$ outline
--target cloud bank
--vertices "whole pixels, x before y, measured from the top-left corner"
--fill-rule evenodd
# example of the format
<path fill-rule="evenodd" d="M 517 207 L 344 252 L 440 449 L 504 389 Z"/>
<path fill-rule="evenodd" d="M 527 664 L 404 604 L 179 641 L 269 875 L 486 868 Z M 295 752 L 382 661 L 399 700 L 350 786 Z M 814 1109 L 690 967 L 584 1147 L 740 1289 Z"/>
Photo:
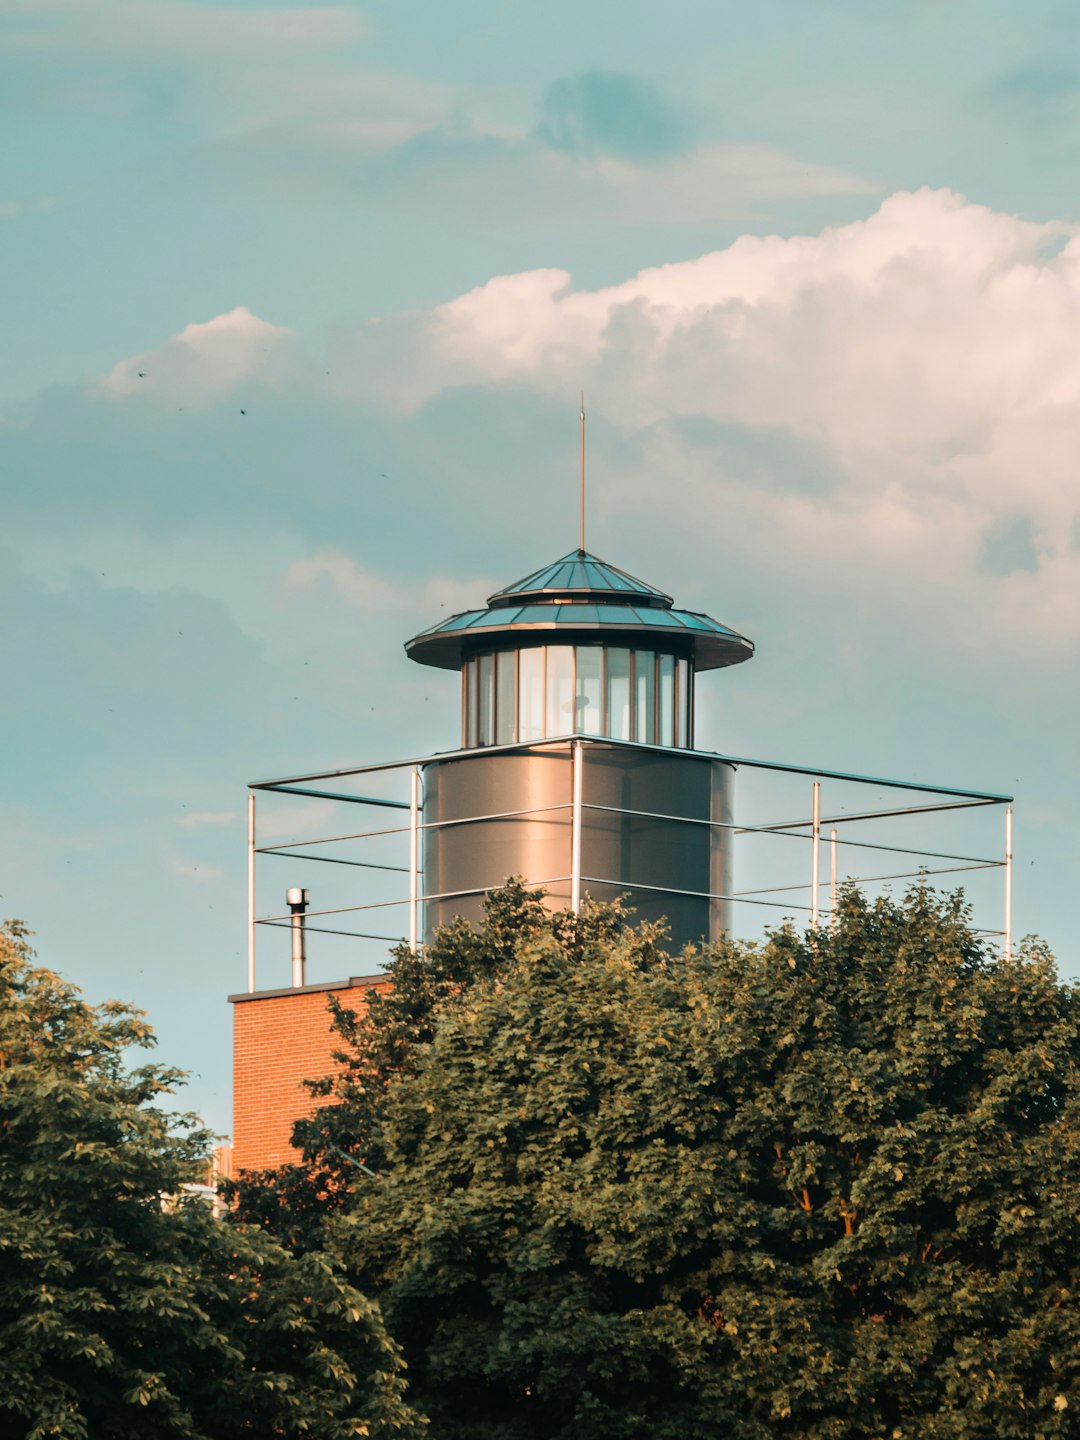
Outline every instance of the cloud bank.
<path fill-rule="evenodd" d="M 1080 436 L 1080 241 L 1071 228 L 998 213 L 945 190 L 893 194 L 869 219 L 801 237 L 743 236 L 724 249 L 643 272 L 597 291 L 575 289 L 569 273 L 554 268 L 498 277 L 429 311 L 365 322 L 332 337 L 326 365 L 302 362 L 287 333 L 241 309 L 185 331 L 168 345 L 117 366 L 104 384 L 115 396 L 128 395 L 151 374 L 172 400 L 207 403 L 241 377 L 269 382 L 280 392 L 331 391 L 335 404 L 389 406 L 403 424 L 451 391 L 495 389 L 562 402 L 581 386 L 619 453 L 617 485 L 598 486 L 599 503 L 647 513 L 656 505 L 656 475 L 666 475 L 699 518 L 698 544 L 738 533 L 766 566 L 807 568 L 810 591 L 837 585 L 840 573 L 903 613 L 905 626 L 939 630 L 944 619 L 966 645 L 973 627 L 1052 647 L 1080 641 L 1080 501 L 1074 474 Z M 343 555 L 328 550 L 292 570 L 285 589 L 296 593 L 324 580 L 354 606 L 382 610 L 397 603 L 379 576 L 358 573 Z"/>

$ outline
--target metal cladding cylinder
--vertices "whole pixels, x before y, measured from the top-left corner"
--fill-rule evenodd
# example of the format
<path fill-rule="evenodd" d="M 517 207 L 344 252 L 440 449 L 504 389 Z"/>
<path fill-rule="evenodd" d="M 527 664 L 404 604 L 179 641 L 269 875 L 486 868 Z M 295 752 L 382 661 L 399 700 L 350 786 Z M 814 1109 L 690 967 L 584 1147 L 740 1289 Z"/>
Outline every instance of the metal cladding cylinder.
<path fill-rule="evenodd" d="M 600 740 L 581 739 L 580 894 L 604 901 L 622 896 L 640 920 L 666 920 L 674 946 L 718 938 L 729 926 L 729 904 L 722 898 L 730 893 L 733 766 L 697 754 Z M 574 784 L 573 741 L 511 751 L 477 752 L 429 762 L 424 768 L 424 890 L 426 899 L 424 926 L 427 938 L 457 915 L 474 922 L 481 918 L 483 893 L 516 874 L 547 892 L 547 904 L 555 910 L 570 907 L 572 896 Z"/>

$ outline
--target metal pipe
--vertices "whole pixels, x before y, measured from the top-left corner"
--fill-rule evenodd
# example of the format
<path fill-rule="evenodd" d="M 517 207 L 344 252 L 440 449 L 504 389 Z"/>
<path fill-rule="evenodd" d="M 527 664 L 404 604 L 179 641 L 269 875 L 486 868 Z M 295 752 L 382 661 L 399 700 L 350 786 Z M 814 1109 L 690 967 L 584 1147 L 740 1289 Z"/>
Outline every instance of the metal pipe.
<path fill-rule="evenodd" d="M 906 806 L 867 812 L 858 812 L 822 817 L 822 824 L 841 823 L 851 823 L 857 821 L 883 819 L 912 815 L 990 806 L 1008 803 L 1005 799 L 975 797 L 970 799 L 915 806 Z M 766 826 L 749 827 L 777 832 L 810 828 L 813 819 L 800 819 L 789 822 L 773 822 Z"/>
<path fill-rule="evenodd" d="M 788 905 L 781 902 L 756 899 L 716 892 L 706 892 L 682 889 L 667 885 L 659 886 L 642 883 L 608 879 L 594 876 L 582 876 L 583 883 L 609 886 L 620 890 L 624 893 L 638 891 L 718 901 L 736 900 L 740 903 L 791 910 L 809 911 L 810 906 L 797 904 Z"/>
<path fill-rule="evenodd" d="M 818 927 L 819 903 L 818 893 L 821 816 L 820 794 L 821 780 L 815 780 L 813 786 L 812 850 L 811 867 L 811 928 L 816 931 Z"/>
<path fill-rule="evenodd" d="M 272 853 L 288 849 L 354 840 L 404 834 L 408 832 L 409 826 L 388 827 L 371 831 L 324 837 L 309 840 L 295 839 L 283 842 L 279 845 L 257 847 L 257 853 Z"/>
<path fill-rule="evenodd" d="M 395 945 L 400 943 L 402 937 L 362 932 L 349 932 L 312 925 L 305 920 L 305 933 L 313 933 L 344 936 L 351 938 L 359 938 L 386 942 L 390 945 Z M 280 921 L 266 920 L 259 920 L 259 924 L 266 925 L 270 928 L 291 928 L 291 920 Z"/>
<path fill-rule="evenodd" d="M 1011 804 L 1006 808 L 1005 817 L 1005 905 L 1003 953 L 1006 960 L 1011 959 L 1013 922 L 1012 915 L 1013 850 L 1013 808 Z"/>
<path fill-rule="evenodd" d="M 758 826 L 600 804 L 593 802 L 583 802 L 583 809 L 730 830 L 737 834 L 774 834 L 781 838 L 806 840 L 811 837 L 795 833 L 796 829 L 811 825 L 812 821 L 798 821 Z M 278 845 L 256 847 L 256 854 L 290 853 L 290 849 L 407 833 L 409 825 L 305 840 L 291 840 Z M 555 805 L 457 818 L 438 822 L 421 822 L 420 830 L 440 829 L 486 821 L 522 817 L 572 808 L 569 801 Z M 944 852 L 934 852 L 915 847 L 894 846 L 880 843 L 838 839 L 839 846 L 954 860 L 1003 865 L 1003 861 Z M 824 817 L 822 824 L 872 818 L 886 818 L 971 807 L 950 804 L 942 806 L 928 806 L 846 816 Z M 408 867 L 370 865 L 369 868 L 397 869 L 404 873 Z M 972 802 L 972 807 L 998 802 L 980 801 Z"/>
<path fill-rule="evenodd" d="M 253 994 L 256 989 L 256 939 L 255 916 L 255 822 L 255 793 L 249 790 L 248 803 L 248 863 L 247 886 L 248 928 L 248 991 Z"/>
<path fill-rule="evenodd" d="M 354 905 L 329 908 L 317 911 L 307 911 L 307 919 L 324 916 L 406 906 L 409 899 L 404 898 Z M 485 894 L 501 887 L 497 884 L 469 889 L 420 895 L 421 901 L 445 900 Z M 567 883 L 572 878 L 568 875 L 545 878 L 529 882 L 530 887 L 536 889 L 551 885 Z M 256 920 L 256 924 L 269 924 L 290 921 L 290 914 L 263 916 Z"/>
<path fill-rule="evenodd" d="M 256 853 L 269 853 L 272 857 L 296 858 L 313 863 L 329 863 L 357 868 L 362 868 L 395 873 L 408 873 L 409 866 L 388 865 L 371 862 L 363 862 L 336 857 L 329 857 L 305 854 L 291 850 L 274 848 L 268 851 L 260 851 Z"/>
<path fill-rule="evenodd" d="M 292 957 L 292 984 L 295 989 L 306 985 L 306 955 L 305 914 L 310 897 L 308 889 L 293 887 L 287 890 L 286 901 L 291 913 Z"/>
<path fill-rule="evenodd" d="M 859 885 L 910 878 L 915 879 L 919 877 L 972 872 L 992 868 L 1002 868 L 1002 861 L 981 864 L 944 867 L 933 869 L 922 868 L 914 872 L 898 872 L 857 877 Z M 764 894 L 782 893 L 812 889 L 811 884 L 804 882 L 792 884 L 758 888 L 741 892 L 735 892 L 728 898 L 735 899 Z"/>
<path fill-rule="evenodd" d="M 830 830 L 830 928 L 835 929 L 836 924 L 838 884 L 837 867 L 837 831 L 835 827 Z"/>
<path fill-rule="evenodd" d="M 746 767 L 850 782 L 915 792 L 945 795 L 992 804 L 1009 804 L 1015 797 L 1006 794 L 966 790 L 917 782 L 908 782 L 777 762 L 769 762 L 708 751 L 687 749 L 685 755 Z M 440 752 L 436 757 L 427 756 L 275 779 L 253 783 L 252 788 L 270 790 L 281 789 L 288 785 L 410 768 L 418 764 L 427 764 L 431 759 L 448 760 L 474 754 L 472 750 L 463 748 L 457 751 Z M 551 748 L 566 744 L 576 738 L 572 733 L 530 741 L 483 747 L 485 755 Z M 638 741 L 614 741 L 607 737 L 602 737 L 607 744 L 669 754 L 671 748 Z M 337 796 L 327 798 L 362 799 L 355 796 Z M 406 802 L 396 802 L 406 809 Z"/>
<path fill-rule="evenodd" d="M 409 948 L 415 953 L 417 947 L 418 931 L 418 886 L 419 790 L 420 776 L 419 769 L 415 767 L 411 773 L 410 798 L 409 884 Z"/>
<path fill-rule="evenodd" d="M 582 827 L 582 779 L 583 765 L 581 740 L 575 740 L 573 745 L 572 760 L 572 840 L 571 863 L 571 909 L 576 913 L 580 911 L 581 895 L 581 849 Z"/>
<path fill-rule="evenodd" d="M 409 809 L 408 803 L 389 799 L 312 789 L 304 786 L 280 784 L 264 785 L 253 787 L 282 794 L 292 794 L 338 802 L 357 803 L 387 808 Z"/>

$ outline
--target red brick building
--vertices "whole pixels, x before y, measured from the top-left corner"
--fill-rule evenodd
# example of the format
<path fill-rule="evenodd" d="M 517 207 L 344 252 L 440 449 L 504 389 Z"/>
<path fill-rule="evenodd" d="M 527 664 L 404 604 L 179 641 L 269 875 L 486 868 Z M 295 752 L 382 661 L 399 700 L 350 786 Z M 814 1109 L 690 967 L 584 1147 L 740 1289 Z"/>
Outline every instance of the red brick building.
<path fill-rule="evenodd" d="M 298 1160 L 298 1153 L 289 1142 L 294 1122 L 329 1100 L 311 1097 L 302 1082 L 320 1078 L 336 1070 L 331 1054 L 341 1039 L 332 1033 L 328 999 L 331 994 L 343 1005 L 362 1011 L 372 988 L 386 988 L 388 981 L 378 975 L 332 982 L 230 995 L 234 1008 L 234 1086 L 232 1170 L 272 1168 Z"/>

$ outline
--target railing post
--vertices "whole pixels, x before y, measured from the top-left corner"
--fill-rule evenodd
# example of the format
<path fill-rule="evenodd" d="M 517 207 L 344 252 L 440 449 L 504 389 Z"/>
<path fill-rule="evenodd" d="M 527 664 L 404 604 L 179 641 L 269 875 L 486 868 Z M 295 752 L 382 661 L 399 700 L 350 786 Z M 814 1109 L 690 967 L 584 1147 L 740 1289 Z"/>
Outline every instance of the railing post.
<path fill-rule="evenodd" d="M 580 910 L 581 898 L 581 868 L 582 795 L 583 791 L 582 780 L 583 761 L 582 756 L 582 744 L 580 740 L 574 740 L 572 750 L 572 821 L 571 850 L 571 908 L 576 913 Z"/>
<path fill-rule="evenodd" d="M 1013 921 L 1012 916 L 1013 856 L 1013 808 L 1010 803 L 1005 810 L 1005 904 L 1003 953 L 1006 961 L 1012 956 L 1012 935 Z"/>
<path fill-rule="evenodd" d="M 249 790 L 248 801 L 248 871 L 247 882 L 248 974 L 248 991 L 253 994 L 256 989 L 256 936 L 255 913 L 255 840 L 256 836 L 255 793 Z"/>
<path fill-rule="evenodd" d="M 410 799 L 409 866 L 409 949 L 416 952 L 418 940 L 418 919 L 419 801 L 420 778 L 419 767 L 413 767 L 411 774 Z"/>
<path fill-rule="evenodd" d="M 816 931 L 819 924 L 819 869 L 820 847 L 820 780 L 815 780 L 813 788 L 812 853 L 811 896 L 811 928 Z"/>

